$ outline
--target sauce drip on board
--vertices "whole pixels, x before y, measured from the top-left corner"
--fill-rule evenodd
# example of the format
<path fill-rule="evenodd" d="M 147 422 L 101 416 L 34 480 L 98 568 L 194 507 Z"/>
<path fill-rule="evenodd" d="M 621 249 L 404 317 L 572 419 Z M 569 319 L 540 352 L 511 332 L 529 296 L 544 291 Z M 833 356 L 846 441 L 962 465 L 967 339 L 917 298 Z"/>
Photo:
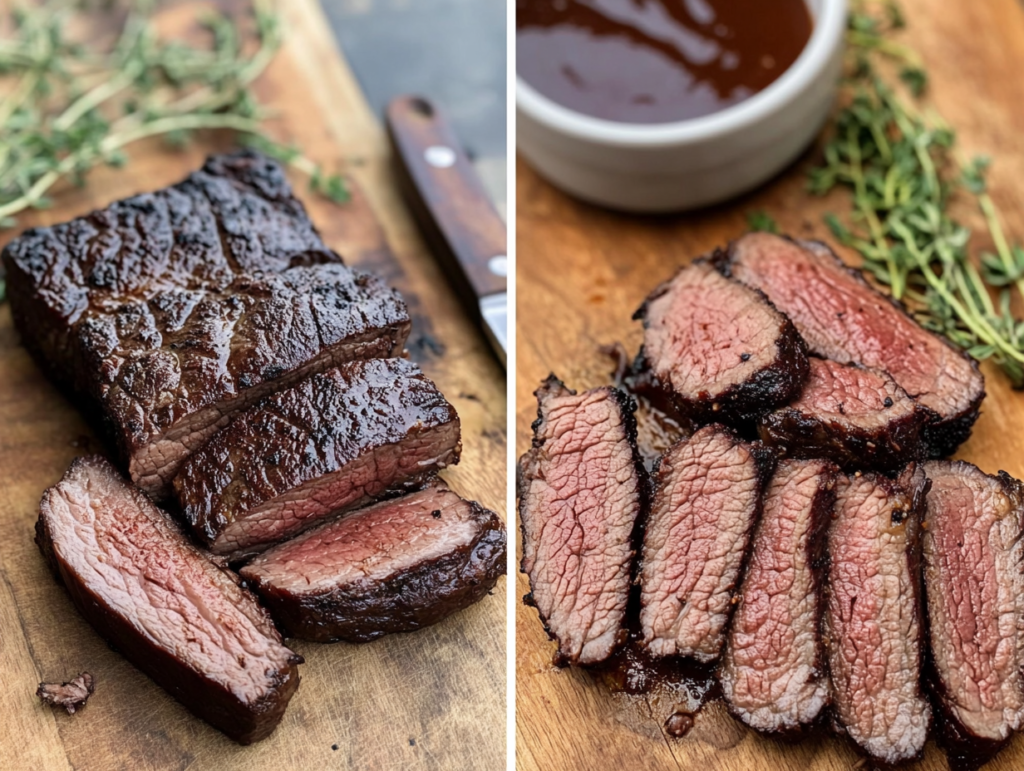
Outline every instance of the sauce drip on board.
<path fill-rule="evenodd" d="M 812 22 L 805 0 L 517 0 L 517 74 L 543 95 L 562 105 L 583 114 L 614 121 L 639 124 L 674 122 L 708 115 L 744 100 L 770 85 L 795 61 L 811 36 Z"/>

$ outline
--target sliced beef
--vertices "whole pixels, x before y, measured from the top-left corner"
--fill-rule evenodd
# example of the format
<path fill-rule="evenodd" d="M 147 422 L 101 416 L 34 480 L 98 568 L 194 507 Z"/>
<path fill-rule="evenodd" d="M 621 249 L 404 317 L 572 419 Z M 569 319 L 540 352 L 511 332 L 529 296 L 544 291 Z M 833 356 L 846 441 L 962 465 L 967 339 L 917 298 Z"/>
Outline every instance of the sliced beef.
<path fill-rule="evenodd" d="M 926 528 L 923 535 L 923 559 L 932 671 L 931 684 L 939 714 L 943 742 L 952 754 L 978 761 L 992 756 L 1024 725 L 1024 544 L 1021 537 L 1024 514 L 1024 485 L 1003 472 L 991 477 L 967 462 L 928 462 L 924 469 L 932 485 L 927 498 Z"/>
<path fill-rule="evenodd" d="M 474 502 L 464 500 L 438 481 L 421 491 L 369 507 L 316 528 L 259 555 L 241 570 L 241 575 L 257 592 L 286 636 L 322 642 L 366 642 L 390 633 L 412 631 L 435 623 L 483 598 L 505 572 L 506 537 L 504 525 L 497 515 Z"/>
<path fill-rule="evenodd" d="M 919 590 L 920 554 L 920 521 L 924 510 L 927 481 L 921 467 L 911 463 L 896 480 L 872 473 L 840 478 L 829 540 L 829 598 L 826 613 L 826 638 L 829 643 L 829 661 L 834 709 L 841 727 L 864 752 L 877 761 L 890 764 L 918 757 L 924 747 L 932 712 L 920 686 L 923 639 Z"/>
<path fill-rule="evenodd" d="M 792 403 L 761 418 L 758 428 L 761 440 L 792 457 L 830 459 L 848 470 L 871 469 L 895 471 L 924 456 L 922 432 L 928 413 L 922 409 L 883 371 L 811 357 L 809 378 L 799 398 Z"/>
<path fill-rule="evenodd" d="M 627 636 L 624 623 L 633 555 L 631 536 L 642 505 L 642 469 L 635 443 L 634 402 L 617 388 L 603 387 L 577 394 L 552 375 L 536 390 L 539 406 L 532 447 L 520 460 L 516 487 L 523 538 L 522 570 L 529 576 L 532 591 L 527 600 L 536 606 L 549 634 L 559 643 L 554 663 L 587 665 L 604 661 Z"/>
<path fill-rule="evenodd" d="M 984 395 L 984 381 L 975 361 L 942 337 L 923 329 L 897 304 L 870 286 L 859 272 L 846 267 L 826 245 L 816 242 L 797 242 L 767 233 L 751 233 L 730 244 L 728 255 L 720 255 L 719 264 L 725 273 L 764 292 L 776 307 L 791 319 L 812 352 L 841 363 L 856 363 L 888 372 L 899 386 L 933 414 L 924 432 L 928 450 L 933 458 L 949 454 L 968 437 Z"/>
<path fill-rule="evenodd" d="M 28 231 L 3 250 L 14 319 L 23 341 L 46 371 L 97 417 L 134 481 L 153 497 L 164 497 L 180 462 L 224 423 L 230 413 L 309 374 L 357 358 L 398 355 L 411 325 L 402 299 L 379 280 L 345 267 L 319 238 L 277 163 L 250 152 L 211 158 L 201 170 L 175 186 L 112 204 L 106 209 L 55 227 Z"/>
<path fill-rule="evenodd" d="M 397 355 L 402 350 L 411 322 L 398 295 L 378 279 L 337 264 L 293 268 L 281 273 L 236 278 L 225 290 L 219 292 L 175 290 L 160 293 L 143 302 L 125 303 L 107 311 L 87 311 L 76 326 L 84 384 L 98 405 L 106 428 L 135 483 L 154 497 L 163 497 L 182 462 L 235 414 L 269 393 L 290 386 L 307 375 L 354 360 Z"/>
<path fill-rule="evenodd" d="M 764 495 L 764 510 L 755 535 L 750 560 L 740 591 L 740 598 L 731 626 L 719 674 L 723 694 L 731 712 L 748 725 L 762 732 L 795 734 L 816 721 L 829 702 L 829 690 L 821 632 L 825 600 L 823 590 L 826 568 L 824 547 L 835 496 L 836 467 L 823 460 L 785 460 L 780 463 Z"/>
<path fill-rule="evenodd" d="M 42 495 L 36 541 L 84 618 L 127 658 L 193 712 L 240 743 L 247 744 L 266 737 L 276 728 L 299 682 L 297 666 L 303 659 L 284 646 L 268 615 L 232 573 L 205 558 L 140 491 L 126 483 L 110 464 L 97 456 L 75 459 L 62 480 Z"/>
<path fill-rule="evenodd" d="M 645 528 L 640 576 L 643 643 L 653 656 L 683 656 L 707 662 L 719 656 L 756 521 L 761 513 L 761 492 L 773 460 L 773 453 L 758 443 L 746 444 L 719 424 L 702 428 L 691 437 L 676 444 L 664 455 L 657 470 L 652 504 Z"/>
<path fill-rule="evenodd" d="M 355 509 L 375 499 L 414 488 L 438 470 L 457 463 L 461 452 L 460 422 L 455 410 L 416 365 L 401 358 L 353 362 L 312 376 L 240 413 L 185 462 L 174 482 L 175 493 L 193 533 L 215 553 L 239 555 L 297 534 L 332 512 Z"/>
<path fill-rule="evenodd" d="M 736 421 L 752 418 L 797 396 L 808 372 L 803 343 L 792 324 L 759 292 L 720 275 L 711 263 L 700 260 L 680 270 L 672 279 L 656 288 L 633 317 L 644 322 L 643 363 L 660 384 L 671 392 L 681 412 L 694 419 Z"/>

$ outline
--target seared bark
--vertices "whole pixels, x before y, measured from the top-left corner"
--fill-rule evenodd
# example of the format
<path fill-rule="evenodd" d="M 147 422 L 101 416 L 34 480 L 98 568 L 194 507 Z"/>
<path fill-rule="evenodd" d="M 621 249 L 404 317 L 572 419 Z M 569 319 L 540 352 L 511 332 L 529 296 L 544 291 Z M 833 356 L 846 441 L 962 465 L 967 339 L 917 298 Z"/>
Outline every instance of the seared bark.
<path fill-rule="evenodd" d="M 928 418 L 928 412 L 922 409 L 884 372 L 811 357 L 810 376 L 798 400 L 761 418 L 758 428 L 760 439 L 791 458 L 828 458 L 847 470 L 874 469 L 893 472 L 924 456 L 922 426 Z"/>
<path fill-rule="evenodd" d="M 82 616 L 104 637 L 138 667 L 194 713 L 243 745 L 265 738 L 276 728 L 299 682 L 297 666 L 303 659 L 284 646 L 268 615 L 232 573 L 210 561 L 180 533 L 146 496 L 125 482 L 111 465 L 99 456 L 76 459 L 60 482 L 43 493 L 37 525 L 37 543 Z"/>
<path fill-rule="evenodd" d="M 672 279 L 656 288 L 633 317 L 644 321 L 644 345 L 640 357 L 653 376 L 672 395 L 679 410 L 692 420 L 738 422 L 749 420 L 797 396 L 808 372 L 804 345 L 791 322 L 771 305 L 763 294 L 720 275 L 708 261 L 699 260 L 677 272 Z"/>
<path fill-rule="evenodd" d="M 353 359 L 395 355 L 401 352 L 411 322 L 399 296 L 377 279 L 348 269 L 321 241 L 277 163 L 249 151 L 210 158 L 202 169 L 177 185 L 114 203 L 102 211 L 50 228 L 30 230 L 10 243 L 3 253 L 14 320 L 23 342 L 46 372 L 63 387 L 97 420 L 134 481 L 153 497 L 165 497 L 178 466 L 238 409 L 307 375 Z"/>
<path fill-rule="evenodd" d="M 494 513 L 458 496 L 438 481 L 421 491 L 377 504 L 318 527 L 261 554 L 241 570 L 241 575 L 257 592 L 286 636 L 321 642 L 366 642 L 387 634 L 412 631 L 436 623 L 485 597 L 505 571 L 506 540 L 504 523 Z"/>
<path fill-rule="evenodd" d="M 717 262 L 724 273 L 764 292 L 776 307 L 790 318 L 812 352 L 840 363 L 855 363 L 886 371 L 913 398 L 933 413 L 923 432 L 930 457 L 940 457 L 950 453 L 968 437 L 984 395 L 984 381 L 975 360 L 942 337 L 924 329 L 913 320 L 898 303 L 871 287 L 860 272 L 846 267 L 827 246 L 819 242 L 798 242 L 765 233 L 751 233 L 733 242 Z"/>
<path fill-rule="evenodd" d="M 311 377 L 239 414 L 184 464 L 174 483 L 174 490 L 193 533 L 216 553 L 242 555 L 302 532 L 330 513 L 357 508 L 379 498 L 416 488 L 432 474 L 458 462 L 461 451 L 460 424 L 456 411 L 414 364 L 401 358 L 353 362 Z"/>

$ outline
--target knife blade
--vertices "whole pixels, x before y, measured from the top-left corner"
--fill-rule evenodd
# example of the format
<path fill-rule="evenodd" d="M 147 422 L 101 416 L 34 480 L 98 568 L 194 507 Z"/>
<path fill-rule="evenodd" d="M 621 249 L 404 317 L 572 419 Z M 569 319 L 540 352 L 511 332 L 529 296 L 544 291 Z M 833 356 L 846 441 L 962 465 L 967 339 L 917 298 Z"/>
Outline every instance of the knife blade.
<path fill-rule="evenodd" d="M 399 186 L 431 249 L 466 309 L 482 330 L 502 365 L 506 362 L 507 332 L 507 229 L 443 113 L 435 104 L 420 96 L 400 96 L 390 102 L 385 113 L 387 131 L 393 152 Z"/>

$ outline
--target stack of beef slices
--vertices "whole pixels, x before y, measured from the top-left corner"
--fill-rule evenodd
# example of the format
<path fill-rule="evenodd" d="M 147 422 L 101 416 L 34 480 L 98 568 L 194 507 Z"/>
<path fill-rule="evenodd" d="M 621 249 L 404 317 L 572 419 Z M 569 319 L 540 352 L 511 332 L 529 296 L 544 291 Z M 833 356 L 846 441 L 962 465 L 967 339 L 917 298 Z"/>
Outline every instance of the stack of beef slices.
<path fill-rule="evenodd" d="M 256 741 L 274 730 L 299 682 L 299 657 L 283 644 L 280 632 L 303 640 L 360 642 L 432 624 L 484 597 L 504 572 L 505 528 L 499 516 L 449 490 L 436 475 L 461 457 L 461 434 L 457 412 L 416 365 L 401 357 L 411 323 L 401 296 L 375 276 L 348 267 L 321 240 L 277 163 L 250 151 L 209 158 L 203 168 L 175 186 L 122 201 L 66 224 L 26 232 L 3 251 L 13 316 L 23 342 L 49 376 L 99 424 L 121 468 L 99 457 L 78 459 L 42 500 L 36 540 L 81 613 L 119 650 L 198 715 L 241 743 Z M 156 507 L 165 501 L 176 517 Z"/>
<path fill-rule="evenodd" d="M 967 438 L 985 392 L 975 361 L 924 328 L 822 245 L 757 233 L 685 268 L 653 291 L 635 316 L 644 322 L 644 343 L 623 389 L 607 386 L 576 394 L 551 376 L 537 392 L 539 408 L 532 447 L 520 461 L 518 494 L 531 601 L 558 647 L 556 663 L 608 668 L 624 655 L 632 662 L 698 662 L 712 670 L 731 714 L 758 731 L 795 738 L 824 725 L 844 735 L 877 764 L 893 764 L 919 757 L 929 736 L 937 738 L 955 764 L 989 759 L 1024 723 L 1024 485 L 1002 472 L 992 477 L 966 462 L 941 460 Z M 646 471 L 640 461 L 651 449 L 637 447 L 632 388 L 649 404 L 664 405 L 679 426 L 693 426 Z"/>

